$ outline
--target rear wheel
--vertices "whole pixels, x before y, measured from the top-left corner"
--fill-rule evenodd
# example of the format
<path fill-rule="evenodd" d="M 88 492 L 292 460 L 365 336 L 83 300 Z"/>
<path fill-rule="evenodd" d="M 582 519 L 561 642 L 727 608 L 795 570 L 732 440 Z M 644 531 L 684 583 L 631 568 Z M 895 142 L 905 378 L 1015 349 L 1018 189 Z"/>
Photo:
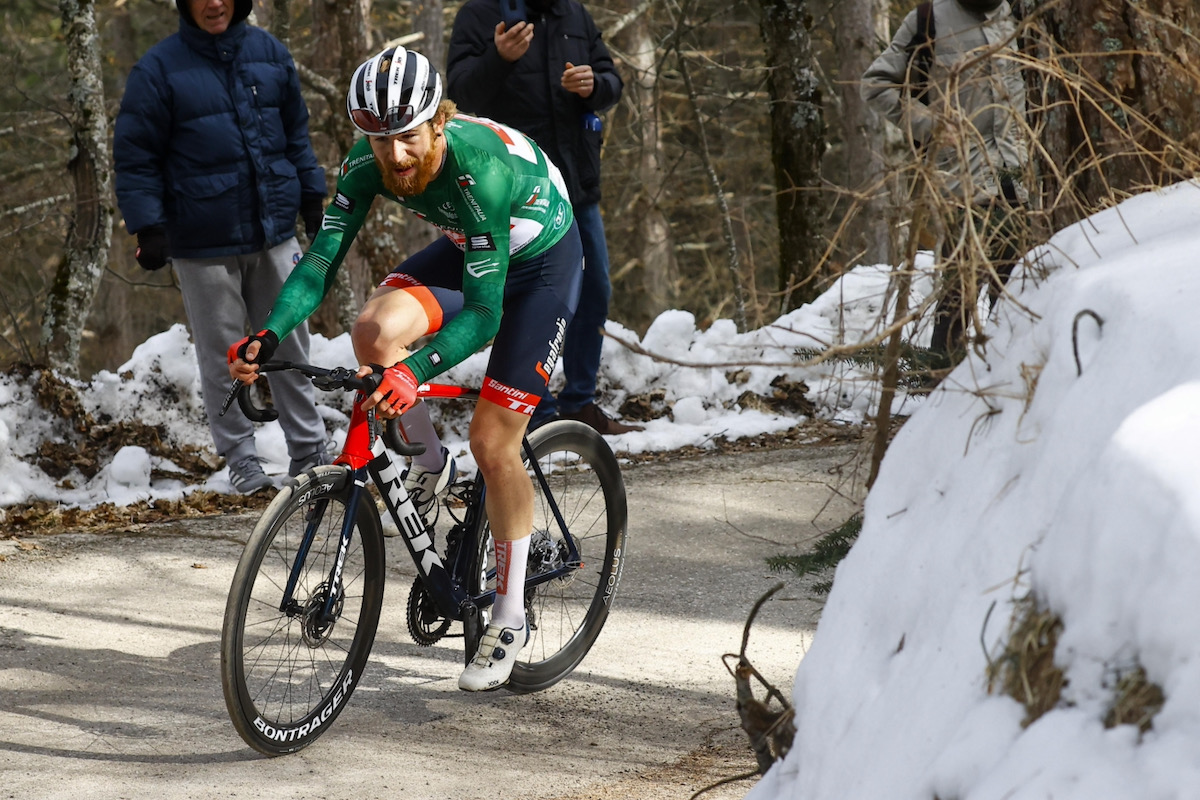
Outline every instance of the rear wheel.
<path fill-rule="evenodd" d="M 382 603 L 385 563 L 380 520 L 368 493 L 360 493 L 356 508 L 348 508 L 354 484 L 346 467 L 323 466 L 301 476 L 294 485 L 283 489 L 264 513 L 245 547 L 231 586 L 222 633 L 222 681 L 227 708 L 236 730 L 251 747 L 269 756 L 301 750 L 325 731 L 342 710 L 358 682 L 374 640 Z M 340 577 L 341 591 L 330 603 L 330 581 L 341 540 L 342 524 L 348 516 L 355 522 Z M 288 604 L 283 599 L 291 576 L 297 578 Z"/>
<path fill-rule="evenodd" d="M 528 579 L 562 568 L 568 558 L 566 535 L 554 511 L 556 507 L 579 551 L 579 564 L 556 578 L 526 589 L 526 609 L 531 630 L 529 644 L 522 650 L 506 688 L 521 694 L 545 689 L 565 677 L 580 663 L 600 633 L 617 592 L 624 562 L 627 516 L 625 489 L 617 460 L 599 433 L 583 423 L 562 420 L 549 423 L 529 434 L 530 444 L 549 488 L 548 495 L 530 471 L 535 490 L 534 530 L 530 546 Z M 477 596 L 495 588 L 494 548 L 485 512 L 481 519 L 477 568 L 473 570 L 472 594 Z M 474 655 L 478 636 L 467 636 L 467 657 Z M 477 625 L 479 633 L 487 625 Z"/>

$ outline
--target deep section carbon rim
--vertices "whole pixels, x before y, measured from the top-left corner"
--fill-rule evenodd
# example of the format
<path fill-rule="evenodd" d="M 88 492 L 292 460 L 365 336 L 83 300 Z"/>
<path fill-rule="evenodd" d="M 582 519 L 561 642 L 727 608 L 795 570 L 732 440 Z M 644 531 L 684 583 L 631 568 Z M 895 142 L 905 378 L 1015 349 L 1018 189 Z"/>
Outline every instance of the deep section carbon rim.
<path fill-rule="evenodd" d="M 547 424 L 530 434 L 530 442 L 556 505 L 579 551 L 580 563 L 560 576 L 526 590 L 526 605 L 532 638 L 520 655 L 506 689 L 521 693 L 546 689 L 570 673 L 585 656 L 602 629 L 617 591 L 626 553 L 627 506 L 624 485 L 616 459 L 599 434 L 584 424 L 571 421 L 559 421 Z M 552 504 L 535 481 L 535 512 L 529 560 L 530 577 L 557 570 L 567 564 L 568 548 Z M 482 522 L 479 557 L 482 568 L 473 570 L 475 595 L 494 588 L 494 551 L 485 516 Z"/>
<path fill-rule="evenodd" d="M 264 514 L 246 546 L 231 587 L 222 638 L 222 677 L 227 707 L 236 729 L 246 742 L 264 754 L 277 755 L 301 749 L 325 731 L 342 710 L 360 677 L 374 639 L 382 601 L 385 562 L 378 516 L 369 502 L 360 502 L 355 510 L 346 508 L 351 492 L 346 468 L 323 466 L 280 493 Z M 341 540 L 342 524 L 350 512 L 355 522 L 340 577 L 342 590 L 331 599 L 331 578 Z M 296 581 L 290 602 L 283 602 L 288 581 L 297 562 Z M 309 528 L 312 534 L 304 557 L 300 557 Z"/>

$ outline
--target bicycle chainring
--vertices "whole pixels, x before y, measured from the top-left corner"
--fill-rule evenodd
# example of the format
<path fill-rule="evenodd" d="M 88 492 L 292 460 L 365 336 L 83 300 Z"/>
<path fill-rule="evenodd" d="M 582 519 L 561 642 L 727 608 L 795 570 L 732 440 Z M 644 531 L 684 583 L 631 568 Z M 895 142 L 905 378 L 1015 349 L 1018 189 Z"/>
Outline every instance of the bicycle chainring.
<path fill-rule="evenodd" d="M 417 577 L 409 593 L 406 618 L 409 634 L 418 646 L 426 647 L 435 644 L 446 634 L 450 627 L 451 620 L 442 616 L 421 579 Z"/>

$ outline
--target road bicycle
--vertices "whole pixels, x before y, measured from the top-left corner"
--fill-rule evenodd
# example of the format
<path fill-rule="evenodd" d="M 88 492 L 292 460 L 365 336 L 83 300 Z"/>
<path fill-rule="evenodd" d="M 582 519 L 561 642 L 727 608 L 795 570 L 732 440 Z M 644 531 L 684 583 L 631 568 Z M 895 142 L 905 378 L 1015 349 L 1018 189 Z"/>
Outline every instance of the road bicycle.
<path fill-rule="evenodd" d="M 429 646 L 452 634 L 464 638 L 464 663 L 474 655 L 495 596 L 494 548 L 484 502 L 487 489 L 481 476 L 455 481 L 441 507 L 453 524 L 438 543 L 403 486 L 403 471 L 394 455 L 413 456 L 424 446 L 403 441 L 393 421 L 385 427 L 360 402 L 378 386 L 379 374 L 357 378 L 352 370 L 269 361 L 259 371 L 297 370 L 323 390 L 357 391 L 344 447 L 331 465 L 312 468 L 286 484 L 263 513 L 245 547 L 232 580 L 221 637 L 221 674 L 226 705 L 235 729 L 251 747 L 270 757 L 299 751 L 326 731 L 344 708 L 364 672 L 382 609 L 386 559 L 385 534 L 370 483 L 374 484 L 418 572 L 406 605 L 408 629 L 417 645 Z M 615 455 L 597 432 L 582 423 L 558 420 L 529 432 L 522 444 L 524 460 L 535 488 L 535 519 L 524 595 L 531 636 L 504 688 L 517 693 L 540 691 L 560 681 L 581 662 L 601 631 L 618 590 L 626 553 L 627 504 L 623 480 Z M 479 390 L 447 384 L 422 384 L 419 397 L 477 399 Z M 274 416 L 250 403 L 247 387 L 232 387 L 226 409 L 235 395 L 244 414 L 260 422 Z"/>

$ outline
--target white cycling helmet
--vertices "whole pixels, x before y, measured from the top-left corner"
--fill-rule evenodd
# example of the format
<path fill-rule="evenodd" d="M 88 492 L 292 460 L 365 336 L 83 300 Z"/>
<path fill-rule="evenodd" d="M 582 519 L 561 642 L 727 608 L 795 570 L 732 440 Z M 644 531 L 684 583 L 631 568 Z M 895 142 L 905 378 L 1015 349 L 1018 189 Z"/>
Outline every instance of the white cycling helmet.
<path fill-rule="evenodd" d="M 410 130 L 433 118 L 441 99 L 442 91 L 440 76 L 423 54 L 400 47 L 386 49 L 361 64 L 354 72 L 347 95 L 347 112 L 354 125 L 363 133 L 376 136 L 397 134 Z"/>

